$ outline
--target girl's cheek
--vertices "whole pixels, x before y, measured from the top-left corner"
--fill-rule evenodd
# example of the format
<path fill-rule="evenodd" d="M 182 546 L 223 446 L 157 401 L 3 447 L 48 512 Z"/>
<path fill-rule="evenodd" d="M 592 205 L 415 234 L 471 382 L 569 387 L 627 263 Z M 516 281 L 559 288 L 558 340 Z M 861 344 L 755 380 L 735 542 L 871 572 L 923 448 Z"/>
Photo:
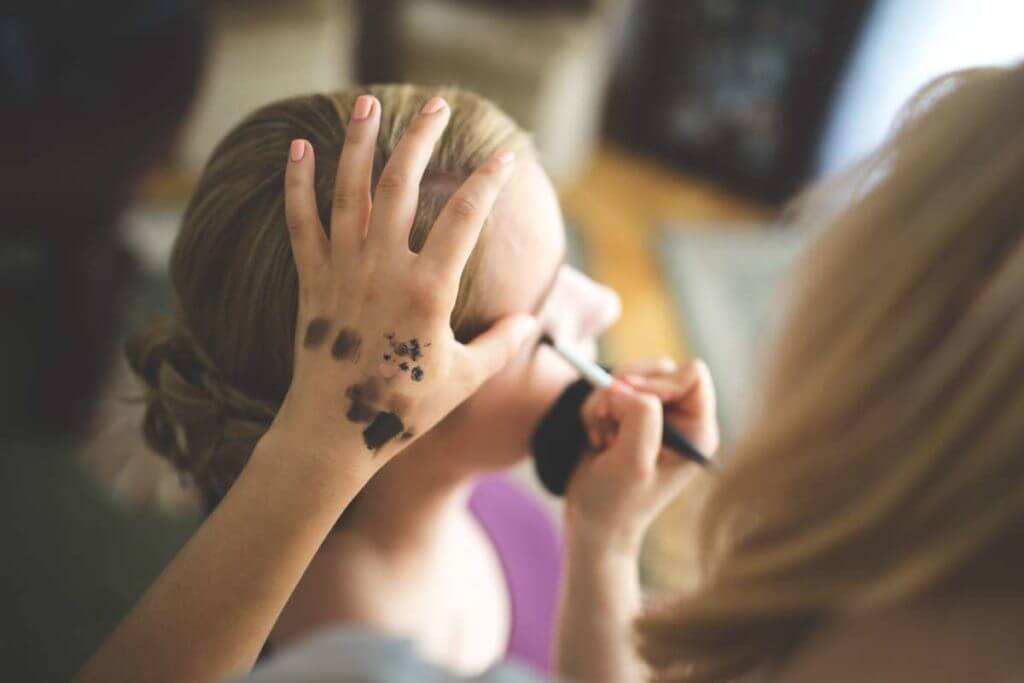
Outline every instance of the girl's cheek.
<path fill-rule="evenodd" d="M 539 349 L 530 366 L 529 377 L 527 384 L 528 389 L 525 393 L 529 395 L 531 419 L 538 423 L 566 388 L 578 378 L 576 371 L 550 348 Z"/>

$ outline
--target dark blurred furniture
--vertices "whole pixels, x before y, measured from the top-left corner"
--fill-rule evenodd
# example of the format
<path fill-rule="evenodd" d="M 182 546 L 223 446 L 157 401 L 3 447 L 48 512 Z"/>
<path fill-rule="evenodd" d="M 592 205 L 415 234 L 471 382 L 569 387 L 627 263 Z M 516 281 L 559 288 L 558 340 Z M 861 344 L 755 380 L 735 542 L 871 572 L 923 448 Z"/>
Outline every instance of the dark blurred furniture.
<path fill-rule="evenodd" d="M 639 4 L 629 26 L 623 58 L 618 66 L 608 110 L 608 130 L 615 139 L 687 171 L 709 176 L 736 190 L 765 201 L 776 202 L 786 199 L 809 175 L 834 89 L 872 0 L 648 0 Z"/>

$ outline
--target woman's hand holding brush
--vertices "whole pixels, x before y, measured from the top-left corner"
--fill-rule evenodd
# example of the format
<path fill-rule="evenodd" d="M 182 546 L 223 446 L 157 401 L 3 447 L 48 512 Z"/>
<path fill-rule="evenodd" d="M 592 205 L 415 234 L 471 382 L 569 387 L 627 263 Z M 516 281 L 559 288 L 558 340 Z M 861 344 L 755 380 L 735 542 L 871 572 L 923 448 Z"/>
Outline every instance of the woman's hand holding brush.
<path fill-rule="evenodd" d="M 662 441 L 663 421 L 669 423 L 703 453 L 711 455 L 718 449 L 719 441 L 713 382 L 705 364 L 697 359 L 678 367 L 666 359 L 626 365 L 616 370 L 614 384 L 591 394 L 583 405 L 582 416 L 593 453 L 582 461 L 573 475 L 566 493 L 568 524 L 579 528 L 579 533 L 614 548 L 636 549 L 649 523 L 678 492 L 686 479 L 699 469 L 665 448 Z"/>
<path fill-rule="evenodd" d="M 704 364 L 696 360 L 677 368 L 667 360 L 621 367 L 611 385 L 593 392 L 584 403 L 581 416 L 593 450 L 576 466 L 565 494 L 567 561 L 561 604 L 557 648 L 558 670 L 568 678 L 598 682 L 644 680 L 648 677 L 630 648 L 621 648 L 620 643 L 630 641 L 633 622 L 641 606 L 637 566 L 640 543 L 652 520 L 680 491 L 688 479 L 702 469 L 663 446 L 663 427 L 666 420 L 704 454 L 711 455 L 719 448 L 713 382 Z"/>

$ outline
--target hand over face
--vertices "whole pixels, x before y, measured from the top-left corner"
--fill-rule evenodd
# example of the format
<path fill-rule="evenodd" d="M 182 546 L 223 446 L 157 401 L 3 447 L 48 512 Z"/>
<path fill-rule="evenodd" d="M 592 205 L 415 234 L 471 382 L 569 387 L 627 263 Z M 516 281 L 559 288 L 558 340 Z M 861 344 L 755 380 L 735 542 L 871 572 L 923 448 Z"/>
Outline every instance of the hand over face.
<path fill-rule="evenodd" d="M 371 197 L 373 156 L 380 119 L 380 103 L 374 98 L 362 95 L 355 107 L 338 167 L 329 238 L 320 223 L 314 196 L 314 151 L 306 140 L 293 141 L 286 173 L 286 214 L 299 280 L 299 300 L 292 385 L 270 431 L 299 449 L 329 460 L 351 458 L 356 443 L 363 455 L 358 462 L 338 462 L 342 466 L 359 466 L 368 460 L 375 469 L 435 424 L 510 360 L 536 324 L 528 315 L 505 318 L 467 346 L 457 342 L 448 322 L 457 297 L 460 277 L 488 213 L 515 166 L 512 153 L 502 153 L 482 164 L 447 203 L 419 255 L 407 248 L 417 204 L 419 184 L 433 148 L 449 119 L 449 107 L 439 98 L 432 98 L 412 123 L 387 164 Z"/>

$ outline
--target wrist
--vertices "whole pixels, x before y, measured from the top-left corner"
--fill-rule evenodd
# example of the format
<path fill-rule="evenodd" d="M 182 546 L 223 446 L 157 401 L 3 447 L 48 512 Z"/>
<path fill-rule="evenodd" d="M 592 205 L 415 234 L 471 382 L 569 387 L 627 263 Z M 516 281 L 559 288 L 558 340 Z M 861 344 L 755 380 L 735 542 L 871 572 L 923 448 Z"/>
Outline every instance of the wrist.
<path fill-rule="evenodd" d="M 582 530 L 577 526 L 567 525 L 566 534 L 566 554 L 570 564 L 602 571 L 607 570 L 618 570 L 626 566 L 636 567 L 639 557 L 641 539 L 637 536 Z"/>
<path fill-rule="evenodd" d="M 329 438 L 317 438 L 315 434 L 290 429 L 276 420 L 258 442 L 250 458 L 250 465 L 273 472 L 277 476 L 295 475 L 297 479 L 307 482 L 318 481 L 337 483 L 348 482 L 361 488 L 375 474 L 379 467 L 371 453 L 367 451 L 358 432 L 354 430 Z"/>
<path fill-rule="evenodd" d="M 568 547 L 583 555 L 596 559 L 608 560 L 617 559 L 629 559 L 634 560 L 638 557 L 644 534 L 642 530 L 632 526 L 628 528 L 618 528 L 608 520 L 596 520 L 588 519 L 581 515 L 575 514 L 567 506 L 565 519 L 566 541 Z"/>
<path fill-rule="evenodd" d="M 565 605 L 584 604 L 588 611 L 598 610 L 605 614 L 612 628 L 626 628 L 639 611 L 641 605 L 638 553 L 625 551 L 607 544 L 596 544 L 589 541 L 581 542 L 567 539 L 564 582 L 563 589 Z"/>

